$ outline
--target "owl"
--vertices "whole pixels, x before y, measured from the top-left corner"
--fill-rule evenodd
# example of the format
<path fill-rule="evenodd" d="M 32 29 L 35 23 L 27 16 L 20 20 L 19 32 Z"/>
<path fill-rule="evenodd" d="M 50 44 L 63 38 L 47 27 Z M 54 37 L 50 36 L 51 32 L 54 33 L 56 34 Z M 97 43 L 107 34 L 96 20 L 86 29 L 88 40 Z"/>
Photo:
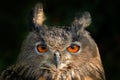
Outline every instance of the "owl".
<path fill-rule="evenodd" d="M 0 78 L 0 80 L 105 80 L 104 70 L 102 64 L 98 48 L 95 42 L 91 37 L 89 33 L 84 29 L 89 26 L 91 22 L 91 17 L 89 12 L 85 12 L 78 17 L 75 17 L 74 21 L 69 25 L 71 26 L 48 26 L 44 24 L 43 24 L 46 18 L 44 14 L 42 4 L 36 4 L 29 19 L 30 25 L 30 31 L 27 37 L 24 41 L 22 46 L 21 51 L 16 62 L 16 63 L 9 67 L 1 73 Z"/>

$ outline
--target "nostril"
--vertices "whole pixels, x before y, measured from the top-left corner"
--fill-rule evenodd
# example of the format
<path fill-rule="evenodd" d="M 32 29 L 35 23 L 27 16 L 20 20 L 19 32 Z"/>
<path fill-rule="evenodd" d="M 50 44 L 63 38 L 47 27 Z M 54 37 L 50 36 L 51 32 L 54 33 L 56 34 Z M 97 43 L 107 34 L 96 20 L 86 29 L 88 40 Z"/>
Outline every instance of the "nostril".
<path fill-rule="evenodd" d="M 61 57 L 61 54 L 59 52 L 55 52 L 54 54 L 54 58 L 55 56 L 60 57 Z"/>

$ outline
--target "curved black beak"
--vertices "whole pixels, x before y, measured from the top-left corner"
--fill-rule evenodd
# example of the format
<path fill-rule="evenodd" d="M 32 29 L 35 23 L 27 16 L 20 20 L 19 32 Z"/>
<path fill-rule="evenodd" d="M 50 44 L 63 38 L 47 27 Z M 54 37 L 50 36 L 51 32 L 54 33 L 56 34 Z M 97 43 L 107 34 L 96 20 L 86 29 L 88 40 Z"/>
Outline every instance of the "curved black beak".
<path fill-rule="evenodd" d="M 60 53 L 59 52 L 55 52 L 54 56 L 54 60 L 56 68 L 58 68 L 60 63 Z"/>

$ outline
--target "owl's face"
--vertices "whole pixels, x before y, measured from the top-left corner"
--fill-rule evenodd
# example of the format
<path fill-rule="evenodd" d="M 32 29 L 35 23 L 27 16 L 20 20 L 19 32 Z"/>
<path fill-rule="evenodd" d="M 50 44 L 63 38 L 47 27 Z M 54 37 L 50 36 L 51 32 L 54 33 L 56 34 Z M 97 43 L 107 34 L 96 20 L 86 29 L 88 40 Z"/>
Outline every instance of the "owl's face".
<path fill-rule="evenodd" d="M 49 28 L 44 28 L 44 30 L 37 32 L 30 32 L 28 37 L 26 41 L 26 45 L 24 47 L 23 45 L 23 50 L 24 50 L 22 54 L 22 60 L 26 60 L 24 61 L 30 63 L 28 64 L 40 68 L 46 66 L 55 70 L 56 70 L 67 68 L 71 68 L 74 64 L 74 67 L 80 66 L 84 64 L 85 64 L 86 61 L 90 61 L 89 60 L 97 55 L 96 52 L 93 52 L 96 47 L 95 46 L 91 46 L 95 43 L 91 39 L 86 31 L 82 31 L 78 33 L 80 34 L 73 35 L 77 32 L 74 32 L 74 33 L 70 30 L 61 28 L 47 27 Z M 24 54 L 25 57 L 23 57 Z M 30 64 L 33 63 L 35 64 Z"/>
<path fill-rule="evenodd" d="M 87 70 L 87 66 L 88 68 L 90 67 L 85 65 L 91 64 L 91 66 L 93 66 L 92 63 L 95 59 L 98 64 L 97 57 L 99 57 L 96 45 L 92 39 L 89 35 L 87 31 L 83 30 L 79 30 L 74 32 L 72 27 L 69 27 L 69 29 L 62 28 L 48 27 L 36 32 L 36 31 L 30 32 L 22 48 L 22 51 L 19 57 L 18 63 L 22 65 L 20 66 L 26 66 L 26 70 L 28 68 L 30 68 L 30 73 L 31 71 L 33 72 L 33 76 L 38 75 L 39 75 L 40 78 L 40 75 L 50 75 L 51 79 L 52 77 L 59 73 L 60 76 L 65 76 L 65 78 L 66 78 L 68 74 L 67 71 L 71 73 L 68 73 L 73 75 L 71 76 L 76 76 L 73 74 L 77 73 L 79 75 L 88 74 L 81 71 Z M 92 70 L 93 67 L 91 67 Z M 79 34 L 76 33 L 78 32 Z M 78 72 L 80 71 L 81 73 Z M 69 80 L 71 80 L 70 78 Z M 82 70 L 83 69 L 85 70 Z"/>
<path fill-rule="evenodd" d="M 72 24 L 71 26 L 67 27 L 51 27 L 40 24 L 43 23 L 39 21 L 43 20 L 40 15 L 42 12 L 42 16 L 43 14 L 42 9 L 40 9 L 35 13 L 34 22 L 35 26 L 32 27 L 35 27 L 31 29 L 33 29 L 29 34 L 26 40 L 25 40 L 21 50 L 22 50 L 19 56 L 18 60 L 16 64 L 18 64 L 20 65 L 16 68 L 19 68 L 19 66 L 22 66 L 22 72 L 19 73 L 24 73 L 25 78 L 26 77 L 29 77 L 36 80 L 101 80 L 105 77 L 100 73 L 104 73 L 101 62 L 98 50 L 96 45 L 94 41 L 90 36 L 89 34 L 85 29 L 90 23 L 91 21 L 90 14 L 87 12 L 82 15 L 79 19 L 75 19 Z M 93 76 L 94 78 L 94 79 L 92 78 Z"/>

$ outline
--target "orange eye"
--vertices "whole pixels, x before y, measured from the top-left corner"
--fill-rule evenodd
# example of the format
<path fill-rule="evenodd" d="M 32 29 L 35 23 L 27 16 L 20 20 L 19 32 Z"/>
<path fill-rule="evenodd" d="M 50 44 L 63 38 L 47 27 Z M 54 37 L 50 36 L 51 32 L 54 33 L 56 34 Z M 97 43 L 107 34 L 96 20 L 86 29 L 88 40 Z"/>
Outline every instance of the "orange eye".
<path fill-rule="evenodd" d="M 48 51 L 48 47 L 46 45 L 40 44 L 41 45 L 37 45 L 37 51 L 41 53 L 44 53 Z"/>
<path fill-rule="evenodd" d="M 68 51 L 72 53 L 75 53 L 79 51 L 80 47 L 79 45 L 73 44 L 67 48 Z"/>

